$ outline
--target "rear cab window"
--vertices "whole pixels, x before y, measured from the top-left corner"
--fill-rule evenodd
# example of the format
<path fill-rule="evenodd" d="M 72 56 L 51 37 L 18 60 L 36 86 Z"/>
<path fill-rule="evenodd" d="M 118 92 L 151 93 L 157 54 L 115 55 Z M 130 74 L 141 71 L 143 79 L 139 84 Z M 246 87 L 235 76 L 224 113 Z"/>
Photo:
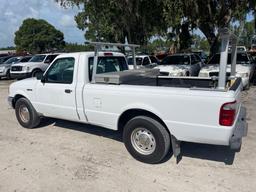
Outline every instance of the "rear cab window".
<path fill-rule="evenodd" d="M 116 72 L 121 71 L 128 70 L 128 67 L 125 58 L 120 56 L 108 56 L 110 57 L 105 56 L 103 57 L 98 57 L 98 61 L 96 73 L 97 74 L 112 72 Z M 94 57 L 89 57 L 89 63 L 88 61 L 89 67 L 89 71 L 88 69 L 89 74 L 89 78 L 90 82 L 92 80 L 93 66 Z"/>

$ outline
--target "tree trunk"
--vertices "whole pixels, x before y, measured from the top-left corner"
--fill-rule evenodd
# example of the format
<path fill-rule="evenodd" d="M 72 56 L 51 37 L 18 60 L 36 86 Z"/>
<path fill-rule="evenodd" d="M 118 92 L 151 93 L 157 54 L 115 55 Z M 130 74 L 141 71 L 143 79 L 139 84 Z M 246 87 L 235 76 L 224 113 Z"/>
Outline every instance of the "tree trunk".
<path fill-rule="evenodd" d="M 210 46 L 210 56 L 211 56 L 218 52 L 219 50 L 219 45 L 218 36 L 215 35 L 214 30 L 215 30 L 213 26 L 210 26 L 210 25 L 206 23 L 205 25 L 205 23 L 200 25 L 199 24 L 199 28 L 206 37 L 208 42 Z"/>

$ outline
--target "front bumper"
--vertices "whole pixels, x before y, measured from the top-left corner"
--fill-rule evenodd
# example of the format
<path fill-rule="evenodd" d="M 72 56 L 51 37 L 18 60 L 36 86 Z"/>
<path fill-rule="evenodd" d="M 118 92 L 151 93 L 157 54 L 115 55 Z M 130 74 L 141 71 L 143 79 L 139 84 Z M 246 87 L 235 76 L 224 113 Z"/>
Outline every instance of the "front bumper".
<path fill-rule="evenodd" d="M 10 95 L 7 99 L 9 106 L 12 106 L 10 107 L 14 108 L 13 103 L 14 97 L 10 97 Z"/>
<path fill-rule="evenodd" d="M 13 73 L 11 72 L 10 76 L 11 74 L 11 78 L 16 79 L 22 79 L 31 77 L 31 73 Z"/>
<path fill-rule="evenodd" d="M 234 150 L 240 149 L 242 142 L 242 137 L 248 136 L 247 135 L 248 129 L 248 125 L 246 121 L 246 111 L 245 107 L 241 107 L 237 122 L 236 122 L 234 130 L 229 142 L 230 148 Z"/>

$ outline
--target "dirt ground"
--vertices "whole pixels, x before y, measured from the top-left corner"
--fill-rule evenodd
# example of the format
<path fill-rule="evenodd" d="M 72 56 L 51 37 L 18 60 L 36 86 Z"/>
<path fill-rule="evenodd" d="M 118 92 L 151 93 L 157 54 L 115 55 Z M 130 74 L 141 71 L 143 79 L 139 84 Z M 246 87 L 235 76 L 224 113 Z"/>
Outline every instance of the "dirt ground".
<path fill-rule="evenodd" d="M 189 143 L 183 143 L 182 148 L 182 160 L 176 165 L 176 159 L 170 155 L 163 163 L 155 165 L 150 165 L 139 162 L 135 160 L 129 155 L 121 141 L 120 134 L 116 132 L 97 127 L 53 119 L 44 120 L 42 126 L 32 130 L 21 128 L 17 121 L 13 110 L 8 106 L 7 102 L 8 88 L 10 81 L 0 80 L 0 192 L 53 192 L 58 191 L 62 192 L 67 191 L 77 192 L 94 191 L 123 191 L 127 192 L 162 191 L 168 191 L 183 192 L 187 191 L 204 192 L 224 192 L 228 191 L 237 192 L 256 192 L 256 186 L 256 95 L 256 87 L 252 87 L 250 90 L 243 93 L 243 100 L 248 112 L 249 133 L 247 137 L 243 139 L 243 145 L 240 153 L 233 153 L 227 147 L 206 145 Z"/>

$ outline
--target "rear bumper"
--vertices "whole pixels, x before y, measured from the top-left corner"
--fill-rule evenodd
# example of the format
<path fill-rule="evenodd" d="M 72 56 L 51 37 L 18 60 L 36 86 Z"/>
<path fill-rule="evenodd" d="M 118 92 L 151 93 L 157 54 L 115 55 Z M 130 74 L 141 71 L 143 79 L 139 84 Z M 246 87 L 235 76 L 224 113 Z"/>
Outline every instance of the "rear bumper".
<path fill-rule="evenodd" d="M 247 135 L 248 129 L 248 125 L 246 121 L 246 111 L 245 107 L 241 107 L 237 122 L 236 122 L 234 130 L 229 142 L 230 148 L 235 150 L 240 149 L 242 142 L 242 137 L 248 136 Z"/>
<path fill-rule="evenodd" d="M 16 79 L 22 79 L 31 77 L 31 73 L 11 73 L 10 76 L 11 74 L 11 78 Z"/>

